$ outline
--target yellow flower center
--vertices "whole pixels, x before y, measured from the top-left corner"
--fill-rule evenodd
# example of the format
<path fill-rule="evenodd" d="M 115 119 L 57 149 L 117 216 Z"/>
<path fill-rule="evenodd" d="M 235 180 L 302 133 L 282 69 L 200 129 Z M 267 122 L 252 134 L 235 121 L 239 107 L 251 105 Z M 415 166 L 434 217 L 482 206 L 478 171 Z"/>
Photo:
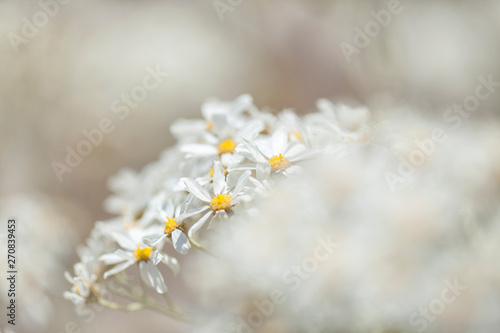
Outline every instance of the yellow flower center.
<path fill-rule="evenodd" d="M 231 204 L 232 198 L 230 195 L 224 194 L 218 194 L 213 198 L 211 202 L 210 207 L 214 212 L 221 210 L 226 210 L 230 208 Z"/>
<path fill-rule="evenodd" d="M 151 247 L 147 247 L 143 249 L 139 248 L 141 247 L 139 245 L 136 250 L 135 250 L 133 254 L 135 258 L 139 261 L 148 261 L 150 255 L 153 250 L 153 248 Z"/>
<path fill-rule="evenodd" d="M 175 220 L 167 217 L 167 221 L 165 221 L 165 226 L 164 233 L 168 235 L 170 235 L 178 226 L 178 225 Z"/>
<path fill-rule="evenodd" d="M 229 139 L 226 140 L 221 142 L 217 147 L 220 155 L 224 154 L 225 153 L 233 153 L 237 145 L 233 140 Z"/>
<path fill-rule="evenodd" d="M 282 154 L 277 155 L 279 156 L 275 156 L 270 159 L 271 171 L 274 172 L 279 172 L 284 170 L 291 166 L 291 164 L 288 159 L 282 156 Z"/>

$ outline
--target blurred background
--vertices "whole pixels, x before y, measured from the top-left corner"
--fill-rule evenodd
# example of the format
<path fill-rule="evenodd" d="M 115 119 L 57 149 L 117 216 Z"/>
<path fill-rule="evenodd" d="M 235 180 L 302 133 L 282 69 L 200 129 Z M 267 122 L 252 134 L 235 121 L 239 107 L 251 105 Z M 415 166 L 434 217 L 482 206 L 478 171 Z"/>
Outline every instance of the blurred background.
<path fill-rule="evenodd" d="M 385 26 L 347 58 L 343 42 L 355 46 L 360 34 L 380 11 L 387 11 L 391 1 L 314 0 L 232 1 L 97 1 L 93 0 L 29 1 L 4 0 L 0 4 L 0 192 L 3 222 L 6 216 L 17 216 L 22 232 L 33 237 L 33 250 L 53 246 L 47 256 L 37 259 L 28 254 L 20 260 L 26 265 L 32 260 L 50 261 L 43 273 L 35 272 L 28 285 L 41 284 L 46 291 L 23 304 L 33 306 L 19 327 L 21 332 L 63 332 L 70 317 L 78 321 L 69 302 L 62 300 L 61 294 L 67 287 L 61 272 L 70 269 L 76 257 L 75 249 L 87 236 L 95 221 L 111 217 L 102 209 L 102 202 L 110 194 L 105 180 L 123 167 L 139 168 L 156 159 L 159 153 L 174 142 L 168 127 L 178 117 L 199 117 L 201 104 L 210 96 L 231 100 L 244 93 L 252 95 L 257 106 L 276 111 L 288 108 L 304 113 L 314 110 L 317 99 L 324 97 L 354 105 L 366 105 L 381 120 L 388 111 L 394 114 L 422 113 L 441 121 L 444 110 L 473 94 L 481 76 L 500 80 L 500 1 L 401 1 Z M 104 118 L 110 119 L 113 127 L 72 172 L 65 172 L 60 182 L 52 163 L 65 163 L 68 145 L 73 150 L 85 136 L 81 131 L 97 129 Z M 137 103 L 129 104 L 128 113 L 116 112 L 116 103 L 142 85 L 145 77 L 157 69 L 168 74 Z M 111 313 L 80 326 L 83 332 L 112 332 L 117 318 L 133 333 L 142 326 L 122 313 Z M 479 119 L 497 118 L 500 94 L 494 94 L 479 105 L 472 117 Z M 41 316 L 37 309 L 51 302 L 55 304 L 51 312 Z M 21 286 L 20 297 L 34 296 Z M 144 313 L 142 318 L 154 320 L 155 314 Z M 26 239 L 19 250 L 29 252 Z M 46 237 L 37 237 L 48 230 L 54 230 Z"/>

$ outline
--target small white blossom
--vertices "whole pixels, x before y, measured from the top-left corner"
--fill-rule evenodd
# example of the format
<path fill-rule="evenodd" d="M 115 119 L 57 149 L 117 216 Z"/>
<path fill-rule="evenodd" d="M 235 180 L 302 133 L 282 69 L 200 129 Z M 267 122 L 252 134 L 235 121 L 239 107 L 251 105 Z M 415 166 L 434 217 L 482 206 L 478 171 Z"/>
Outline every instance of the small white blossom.
<path fill-rule="evenodd" d="M 253 169 L 257 169 L 257 177 L 259 180 L 267 177 L 271 174 L 275 174 L 279 173 L 288 176 L 292 175 L 300 171 L 301 167 L 296 163 L 312 157 L 318 152 L 309 148 L 302 143 L 297 141 L 289 142 L 287 131 L 281 130 L 277 130 L 269 137 L 262 137 L 257 139 L 252 142 L 244 141 L 244 145 L 240 146 L 238 150 L 241 154 L 250 160 L 255 163 Z"/>
<path fill-rule="evenodd" d="M 219 222 L 222 219 L 227 219 L 234 209 L 240 202 L 244 193 L 246 183 L 250 175 L 250 171 L 247 171 L 242 174 L 235 186 L 232 189 L 225 179 L 224 172 L 220 163 L 216 161 L 214 164 L 214 171 L 213 184 L 210 193 L 193 179 L 189 178 L 182 178 L 181 181 L 189 192 L 198 198 L 201 203 L 201 205 L 185 213 L 192 216 L 202 213 L 206 213 L 187 231 L 190 238 L 209 220 L 211 224 Z"/>
<path fill-rule="evenodd" d="M 160 253 L 160 249 L 150 246 L 144 242 L 145 237 L 152 231 L 150 229 L 133 228 L 124 232 L 117 232 L 113 233 L 113 237 L 122 248 L 112 253 L 102 255 L 99 258 L 105 265 L 115 265 L 104 273 L 104 280 L 108 277 L 123 271 L 134 264 L 138 264 L 141 278 L 145 283 L 153 288 L 159 293 L 165 293 L 167 289 L 162 275 L 156 266 L 161 261 L 164 255 Z"/>

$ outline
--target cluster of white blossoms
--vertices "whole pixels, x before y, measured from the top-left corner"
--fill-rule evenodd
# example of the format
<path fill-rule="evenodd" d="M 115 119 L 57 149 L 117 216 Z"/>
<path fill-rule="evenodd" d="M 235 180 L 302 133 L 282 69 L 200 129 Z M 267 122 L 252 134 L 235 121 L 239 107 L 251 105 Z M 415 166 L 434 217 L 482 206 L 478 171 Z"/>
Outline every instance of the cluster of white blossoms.
<path fill-rule="evenodd" d="M 444 332 L 489 332 L 499 326 L 500 297 L 497 285 L 500 278 L 499 258 L 500 216 L 500 165 L 498 123 L 472 122 L 457 131 L 443 123 L 415 115 L 374 125 L 367 108 L 352 108 L 325 100 L 317 101 L 318 111 L 300 117 L 288 109 L 276 115 L 257 109 L 249 96 L 243 95 L 232 102 L 208 101 L 202 108 L 203 120 L 177 120 L 171 129 L 178 142 L 139 173 L 125 169 L 109 180 L 114 193 L 105 203 L 107 210 L 118 217 L 97 223 L 85 246 L 79 250 L 80 262 L 75 265 L 74 276 L 66 274 L 73 287 L 64 296 L 80 306 L 96 303 L 115 309 L 132 311 L 149 308 L 182 320 L 194 322 L 192 332 Z M 182 279 L 183 293 L 195 301 L 188 315 L 177 306 L 168 291 L 177 278 Z"/>
<path fill-rule="evenodd" d="M 74 275 L 66 273 L 66 278 L 74 287 L 63 295 L 76 304 L 87 304 L 96 302 L 113 307 L 124 307 L 106 300 L 104 295 L 111 292 L 109 282 L 117 281 L 128 287 L 122 273 L 128 269 L 138 269 L 143 284 L 160 294 L 167 294 L 168 284 L 159 268 L 162 263 L 176 274 L 180 271 L 178 255 L 187 255 L 195 248 L 209 253 L 210 246 L 202 245 L 205 230 L 230 228 L 233 216 L 251 216 L 256 214 L 254 201 L 266 195 L 281 178 L 296 177 L 302 173 L 301 163 L 323 154 L 342 156 L 352 142 L 361 143 L 367 140 L 369 113 L 365 108 L 352 109 L 342 105 L 335 106 L 327 100 L 319 100 L 318 105 L 320 112 L 310 114 L 302 119 L 289 109 L 277 115 L 257 109 L 248 95 L 243 95 L 231 102 L 213 100 L 207 101 L 202 108 L 203 119 L 184 119 L 176 121 L 170 128 L 177 141 L 176 145 L 165 150 L 159 160 L 147 166 L 139 174 L 126 168 L 110 179 L 109 184 L 114 194 L 105 201 L 105 208 L 118 216 L 110 220 L 97 222 L 85 246 L 79 250 L 80 261 L 74 266 Z M 177 255 L 167 254 L 172 246 Z"/>

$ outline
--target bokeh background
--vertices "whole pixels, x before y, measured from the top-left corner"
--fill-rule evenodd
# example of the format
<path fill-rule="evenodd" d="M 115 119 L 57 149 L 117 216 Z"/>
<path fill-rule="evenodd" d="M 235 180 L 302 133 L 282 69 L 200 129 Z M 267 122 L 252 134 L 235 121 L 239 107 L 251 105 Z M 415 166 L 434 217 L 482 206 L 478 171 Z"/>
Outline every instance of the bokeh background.
<path fill-rule="evenodd" d="M 178 117 L 198 117 L 202 102 L 212 96 L 232 100 L 244 92 L 252 95 L 257 106 L 277 111 L 290 107 L 303 114 L 314 109 L 316 100 L 324 97 L 354 105 L 366 105 L 381 120 L 388 114 L 421 113 L 441 119 L 444 110 L 474 93 L 479 76 L 500 78 L 500 1 L 400 1 L 401 10 L 349 63 L 340 48 L 342 42 L 353 44 L 356 28 L 363 29 L 373 18 L 371 12 L 387 9 L 388 1 L 333 1 L 244 0 L 220 16 L 212 1 L 121 1 L 71 0 L 58 6 L 55 14 L 30 38 L 16 49 L 11 42 L 12 33 L 20 35 L 25 21 L 43 8 L 39 2 L 6 0 L 0 3 L 0 191 L 3 222 L 7 216 L 17 216 L 24 237 L 18 245 L 26 278 L 19 291 L 23 308 L 19 313 L 18 332 L 63 332 L 68 321 L 75 320 L 83 332 L 116 332 L 118 325 L 128 332 L 135 332 L 143 327 L 142 320 L 153 322 L 150 332 L 174 323 L 160 319 L 154 313 L 144 313 L 132 318 L 122 313 L 99 315 L 88 324 L 77 318 L 69 302 L 62 300 L 61 294 L 67 287 L 61 272 L 69 270 L 76 257 L 75 249 L 87 236 L 95 221 L 110 217 L 102 208 L 102 201 L 110 194 L 105 181 L 122 167 L 139 168 L 156 159 L 159 153 L 174 142 L 168 127 Z M 65 162 L 66 146 L 75 147 L 84 137 L 81 131 L 97 128 L 102 118 L 110 118 L 115 126 L 80 164 L 60 182 L 51 166 L 53 162 Z M 169 73 L 168 77 L 122 120 L 112 110 L 113 101 L 140 85 L 149 68 L 157 67 Z M 500 94 L 492 94 L 472 116 L 477 119 L 498 118 Z"/>

